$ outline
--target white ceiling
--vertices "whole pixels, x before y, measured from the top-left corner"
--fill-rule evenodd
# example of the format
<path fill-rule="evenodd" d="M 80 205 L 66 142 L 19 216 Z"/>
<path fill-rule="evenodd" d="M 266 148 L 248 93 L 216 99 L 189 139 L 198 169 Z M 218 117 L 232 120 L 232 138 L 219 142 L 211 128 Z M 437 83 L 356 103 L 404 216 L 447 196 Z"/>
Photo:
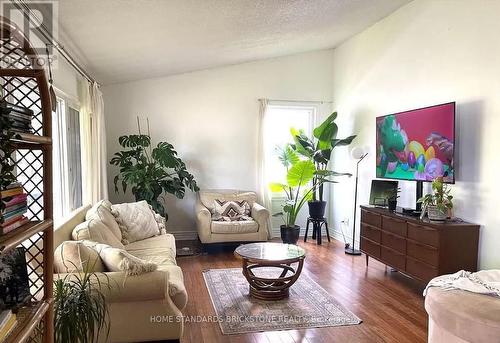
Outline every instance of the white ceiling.
<path fill-rule="evenodd" d="M 64 36 L 77 46 L 83 62 L 98 81 L 107 84 L 168 75 L 315 50 L 332 48 L 386 16 L 411 0 L 83 0 L 59 0 L 59 20 Z"/>

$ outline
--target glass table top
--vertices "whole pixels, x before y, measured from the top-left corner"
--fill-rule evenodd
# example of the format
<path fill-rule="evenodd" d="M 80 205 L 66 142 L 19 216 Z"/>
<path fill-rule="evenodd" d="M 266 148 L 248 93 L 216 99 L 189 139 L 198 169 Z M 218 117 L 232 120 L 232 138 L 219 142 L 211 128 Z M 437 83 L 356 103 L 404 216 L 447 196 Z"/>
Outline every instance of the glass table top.
<path fill-rule="evenodd" d="M 242 245 L 236 248 L 235 253 L 243 258 L 252 260 L 273 261 L 279 261 L 296 260 L 305 256 L 305 250 L 297 245 L 266 242 L 261 243 L 251 243 Z"/>

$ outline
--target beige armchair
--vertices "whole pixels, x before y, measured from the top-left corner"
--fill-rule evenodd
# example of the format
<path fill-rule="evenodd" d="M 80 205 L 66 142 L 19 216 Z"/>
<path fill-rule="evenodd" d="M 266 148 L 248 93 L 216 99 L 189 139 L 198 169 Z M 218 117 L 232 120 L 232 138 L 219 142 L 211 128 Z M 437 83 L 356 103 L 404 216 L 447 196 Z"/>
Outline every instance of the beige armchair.
<path fill-rule="evenodd" d="M 198 233 L 200 239 L 202 243 L 238 242 L 253 241 L 265 241 L 271 238 L 270 219 L 270 215 L 268 210 L 257 203 L 257 196 L 255 192 L 240 191 L 234 190 L 205 190 L 199 192 L 195 209 Z M 234 222 L 212 221 L 212 214 L 215 199 L 230 201 L 240 201 L 245 200 L 251 205 L 251 216 L 254 221 L 240 221 Z"/>

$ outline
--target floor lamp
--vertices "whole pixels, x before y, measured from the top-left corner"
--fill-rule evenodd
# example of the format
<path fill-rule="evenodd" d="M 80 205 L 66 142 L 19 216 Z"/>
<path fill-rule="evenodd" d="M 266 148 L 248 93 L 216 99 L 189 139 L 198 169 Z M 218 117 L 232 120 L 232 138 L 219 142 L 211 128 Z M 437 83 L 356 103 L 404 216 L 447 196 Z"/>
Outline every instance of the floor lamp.
<path fill-rule="evenodd" d="M 355 230 L 356 224 L 357 202 L 357 194 L 358 180 L 359 164 L 369 153 L 364 153 L 363 149 L 358 147 L 351 150 L 351 155 L 353 158 L 358 160 L 356 166 L 355 189 L 354 206 L 353 225 L 353 229 L 352 246 L 345 249 L 345 253 L 351 255 L 361 255 L 361 251 L 355 249 Z"/>

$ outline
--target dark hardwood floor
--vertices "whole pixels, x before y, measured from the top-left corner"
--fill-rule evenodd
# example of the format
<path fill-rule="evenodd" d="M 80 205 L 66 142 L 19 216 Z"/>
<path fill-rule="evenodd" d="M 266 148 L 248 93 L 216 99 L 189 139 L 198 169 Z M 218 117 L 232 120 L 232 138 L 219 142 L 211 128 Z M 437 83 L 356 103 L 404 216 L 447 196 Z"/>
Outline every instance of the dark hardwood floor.
<path fill-rule="evenodd" d="M 206 322 L 202 323 L 186 322 L 182 343 L 257 342 L 276 343 L 303 342 L 315 343 L 332 342 L 425 342 L 427 338 L 427 316 L 423 305 L 422 286 L 378 262 L 370 259 L 369 266 L 365 266 L 365 256 L 345 256 L 343 243 L 337 241 L 325 242 L 320 247 L 310 240 L 306 243 L 300 240 L 299 245 L 307 250 L 303 273 L 309 276 L 331 294 L 337 300 L 363 320 L 361 325 L 299 330 L 264 332 L 236 335 L 222 335 L 218 323 Z M 234 246 L 218 251 L 212 251 L 207 255 L 191 257 L 179 257 L 177 261 L 183 270 L 189 301 L 184 313 L 188 316 L 214 316 L 215 312 L 203 279 L 202 271 L 207 269 L 240 267 L 240 261 L 233 256 Z"/>

